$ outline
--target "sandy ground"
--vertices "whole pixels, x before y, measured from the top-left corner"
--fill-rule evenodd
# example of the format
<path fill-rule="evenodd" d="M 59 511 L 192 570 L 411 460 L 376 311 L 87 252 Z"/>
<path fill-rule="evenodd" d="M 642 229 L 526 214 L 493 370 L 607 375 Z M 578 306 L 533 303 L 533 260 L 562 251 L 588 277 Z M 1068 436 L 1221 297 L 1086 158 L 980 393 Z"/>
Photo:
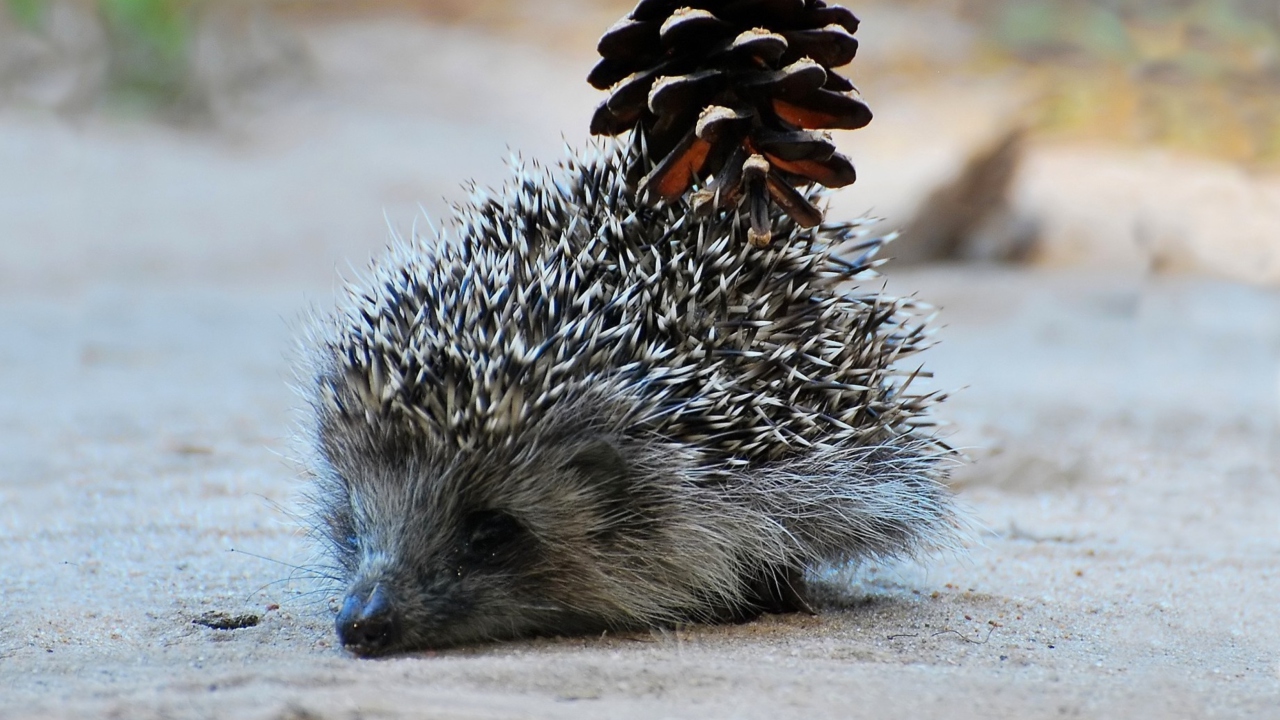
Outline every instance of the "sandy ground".
<path fill-rule="evenodd" d="M 925 356 L 940 388 L 963 388 L 940 410 L 974 460 L 956 473 L 956 487 L 975 524 L 965 552 L 831 579 L 838 599 L 821 616 L 770 616 L 746 625 L 588 638 L 532 640 L 376 661 L 354 660 L 332 645 L 332 596 L 273 560 L 305 564 L 310 550 L 291 517 L 302 483 L 288 456 L 296 402 L 286 385 L 297 320 L 307 306 L 329 304 L 336 270 L 363 264 L 393 226 L 407 232 L 421 202 L 437 217 L 463 178 L 497 181 L 508 146 L 544 160 L 560 155 L 561 136 L 576 139 L 597 97 L 579 81 L 590 55 L 545 52 L 461 31 L 384 20 L 309 29 L 318 85 L 222 130 L 176 130 L 94 119 L 68 123 L 16 109 L 0 119 L 0 717 L 202 718 L 779 717 L 1280 717 L 1280 431 L 1280 295 L 1272 290 L 1192 277 L 984 267 L 889 268 L 891 291 L 916 293 L 942 307 L 940 344 Z M 880 89 L 876 122 L 853 148 L 863 179 L 836 206 L 904 213 L 972 140 L 999 130 L 1010 89 L 976 80 L 944 129 L 933 128 L 946 89 Z M 191 623 L 208 611 L 261 616 L 255 627 L 219 631 Z M 466 63 L 487 63 L 488 72 L 459 74 Z"/>

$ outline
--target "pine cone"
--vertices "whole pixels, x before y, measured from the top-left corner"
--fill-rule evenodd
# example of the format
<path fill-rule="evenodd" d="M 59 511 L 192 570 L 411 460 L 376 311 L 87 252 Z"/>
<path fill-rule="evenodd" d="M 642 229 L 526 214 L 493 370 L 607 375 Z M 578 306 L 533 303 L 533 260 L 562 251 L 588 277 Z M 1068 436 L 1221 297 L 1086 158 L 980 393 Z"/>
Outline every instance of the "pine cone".
<path fill-rule="evenodd" d="M 816 183 L 833 188 L 849 185 L 857 178 L 850 159 L 838 153 L 826 130 L 863 128 L 873 116 L 851 83 L 831 69 L 850 63 L 857 50 L 857 18 L 845 8 L 827 5 L 821 0 L 641 0 L 631 13 L 606 32 L 597 45 L 602 58 L 587 78 L 594 87 L 611 91 L 592 118 L 591 133 L 615 136 L 633 129 L 643 149 L 629 177 L 641 195 L 660 202 L 675 201 L 696 184 L 692 205 L 701 211 L 732 206 L 747 198 L 751 242 L 759 247 L 770 241 L 770 199 L 802 227 L 820 224 L 823 215 L 795 186 Z"/>

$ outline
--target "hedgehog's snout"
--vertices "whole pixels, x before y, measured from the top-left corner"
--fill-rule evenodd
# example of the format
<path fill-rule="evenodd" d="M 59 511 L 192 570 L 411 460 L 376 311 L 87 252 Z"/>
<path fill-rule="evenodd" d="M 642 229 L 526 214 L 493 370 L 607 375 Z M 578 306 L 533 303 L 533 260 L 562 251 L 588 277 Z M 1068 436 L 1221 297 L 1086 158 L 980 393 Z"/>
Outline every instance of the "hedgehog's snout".
<path fill-rule="evenodd" d="M 401 624 L 385 585 L 379 584 L 369 588 L 356 588 L 349 592 L 336 619 L 336 631 L 342 646 L 361 656 L 377 655 L 396 645 L 401 631 Z"/>

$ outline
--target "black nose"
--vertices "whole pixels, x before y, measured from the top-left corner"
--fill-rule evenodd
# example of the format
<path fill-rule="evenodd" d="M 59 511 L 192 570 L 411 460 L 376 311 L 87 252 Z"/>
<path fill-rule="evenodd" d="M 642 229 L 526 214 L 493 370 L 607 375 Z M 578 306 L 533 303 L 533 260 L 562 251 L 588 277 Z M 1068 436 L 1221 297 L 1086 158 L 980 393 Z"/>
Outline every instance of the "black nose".
<path fill-rule="evenodd" d="M 375 655 L 386 651 L 396 643 L 398 631 L 398 623 L 387 592 L 380 584 L 371 590 L 357 590 L 348 594 L 336 619 L 336 629 L 340 642 L 348 649 L 360 655 Z"/>

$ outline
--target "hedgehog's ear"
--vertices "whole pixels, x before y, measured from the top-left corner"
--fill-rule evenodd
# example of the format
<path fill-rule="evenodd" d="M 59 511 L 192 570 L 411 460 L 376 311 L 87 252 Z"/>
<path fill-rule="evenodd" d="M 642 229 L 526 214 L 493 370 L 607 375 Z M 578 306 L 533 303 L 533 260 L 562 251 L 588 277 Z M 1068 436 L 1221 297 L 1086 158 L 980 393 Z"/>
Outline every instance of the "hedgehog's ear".
<path fill-rule="evenodd" d="M 610 484 L 620 482 L 626 479 L 628 472 L 628 467 L 620 452 L 614 444 L 604 439 L 597 439 L 579 448 L 565 465 L 566 469 L 576 470 L 585 477 L 599 484 Z"/>

